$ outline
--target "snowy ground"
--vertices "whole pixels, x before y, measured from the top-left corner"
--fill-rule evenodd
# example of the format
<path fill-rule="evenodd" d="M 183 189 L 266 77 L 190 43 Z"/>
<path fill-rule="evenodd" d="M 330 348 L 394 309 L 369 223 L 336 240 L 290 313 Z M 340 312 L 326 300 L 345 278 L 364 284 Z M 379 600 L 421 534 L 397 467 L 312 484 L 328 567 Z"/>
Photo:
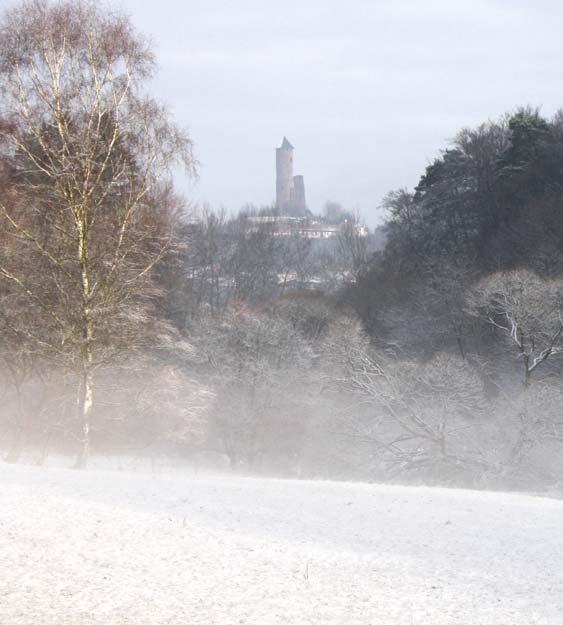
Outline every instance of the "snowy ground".
<path fill-rule="evenodd" d="M 516 495 L 423 488 L 219 477 L 179 474 L 159 475 L 35 468 L 0 464 L 0 625 L 282 625 L 330 624 L 347 625 L 561 625 L 563 621 L 563 501 Z"/>

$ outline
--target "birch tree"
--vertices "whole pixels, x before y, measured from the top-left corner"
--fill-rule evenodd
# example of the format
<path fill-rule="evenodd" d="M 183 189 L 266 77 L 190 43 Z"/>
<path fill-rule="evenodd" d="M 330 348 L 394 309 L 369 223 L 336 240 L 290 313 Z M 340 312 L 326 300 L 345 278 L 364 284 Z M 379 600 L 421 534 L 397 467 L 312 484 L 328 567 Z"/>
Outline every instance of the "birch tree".
<path fill-rule="evenodd" d="M 172 165 L 179 160 L 192 172 L 193 162 L 189 137 L 173 125 L 163 107 L 143 91 L 155 68 L 151 47 L 133 29 L 128 19 L 97 3 L 84 0 L 51 3 L 44 0 L 30 0 L 6 12 L 0 26 L 0 73 L 2 122 L 0 126 L 0 146 L 11 167 L 8 192 L 0 197 L 0 230 L 9 241 L 0 258 L 0 280 L 20 297 L 33 323 L 15 322 L 11 330 L 40 347 L 54 365 L 69 368 L 79 377 L 78 408 L 81 429 L 78 467 L 86 464 L 90 451 L 92 413 L 95 400 L 95 371 L 160 333 L 151 311 L 157 296 L 151 270 L 168 251 L 172 237 L 166 210 L 171 191 L 167 183 Z"/>

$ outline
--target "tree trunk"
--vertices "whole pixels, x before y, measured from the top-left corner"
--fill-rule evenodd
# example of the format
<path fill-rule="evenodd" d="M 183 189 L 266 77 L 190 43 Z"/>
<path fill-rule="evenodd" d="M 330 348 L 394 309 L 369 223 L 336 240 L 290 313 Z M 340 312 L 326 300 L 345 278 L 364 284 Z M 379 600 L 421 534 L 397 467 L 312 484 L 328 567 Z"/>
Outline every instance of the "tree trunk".
<path fill-rule="evenodd" d="M 81 469 L 86 467 L 90 456 L 91 430 L 91 420 L 94 396 L 94 382 L 92 370 L 88 366 L 84 372 L 81 384 L 81 394 L 80 399 L 79 414 L 81 421 L 81 447 L 76 461 L 75 468 Z"/>
<path fill-rule="evenodd" d="M 525 372 L 524 379 L 524 388 L 526 389 L 530 386 L 531 380 L 531 372 L 529 364 L 530 359 L 529 355 L 525 354 L 523 359 L 524 363 L 524 368 Z"/>
<path fill-rule="evenodd" d="M 78 234 L 78 254 L 81 270 L 81 274 L 83 341 L 81 357 L 82 363 L 82 374 L 80 404 L 81 434 L 81 447 L 76 462 L 76 468 L 85 468 L 90 457 L 91 419 L 94 398 L 93 363 L 93 351 L 94 327 L 91 315 L 91 295 L 88 238 L 88 205 L 85 201 L 75 215 Z"/>
<path fill-rule="evenodd" d="M 466 361 L 466 357 L 463 338 L 458 334 L 456 338 L 457 343 L 459 352 L 462 359 Z"/>
<path fill-rule="evenodd" d="M 23 399 L 20 384 L 16 382 L 15 386 L 17 395 L 18 417 L 18 422 L 14 440 L 10 449 L 6 457 L 6 462 L 11 463 L 17 463 L 19 460 L 23 451 L 24 443 L 24 436 L 26 435 L 27 425 L 25 417 L 25 412 L 23 404 Z"/>

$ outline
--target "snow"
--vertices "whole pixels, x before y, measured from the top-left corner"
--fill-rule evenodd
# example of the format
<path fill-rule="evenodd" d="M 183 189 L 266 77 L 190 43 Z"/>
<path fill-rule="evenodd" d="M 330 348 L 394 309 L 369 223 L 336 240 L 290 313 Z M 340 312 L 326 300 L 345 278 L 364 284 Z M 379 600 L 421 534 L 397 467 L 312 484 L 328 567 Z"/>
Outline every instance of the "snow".
<path fill-rule="evenodd" d="M 393 486 L 198 475 L 184 471 L 161 475 L 94 470 L 82 472 L 0 464 L 0 625 L 305 625 L 310 623 L 348 625 L 561 625 L 563 621 L 563 502 L 526 495 Z"/>

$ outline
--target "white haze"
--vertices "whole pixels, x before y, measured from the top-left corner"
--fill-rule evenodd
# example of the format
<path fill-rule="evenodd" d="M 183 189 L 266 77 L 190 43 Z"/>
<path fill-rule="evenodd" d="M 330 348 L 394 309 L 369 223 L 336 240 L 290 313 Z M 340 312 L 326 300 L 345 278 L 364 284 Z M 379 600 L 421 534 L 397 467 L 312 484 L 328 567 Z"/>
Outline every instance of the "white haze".
<path fill-rule="evenodd" d="M 561 106 L 563 91 L 558 70 L 563 53 L 563 5 L 554 1 L 523 2 L 489 1 L 365 1 L 310 0 L 306 2 L 202 0 L 179 1 L 117 0 L 115 5 L 130 11 L 138 28 L 154 37 L 161 69 L 155 89 L 171 106 L 178 121 L 190 127 L 201 166 L 199 184 L 185 187 L 192 199 L 235 211 L 248 202 L 259 205 L 270 204 L 274 198 L 274 149 L 286 134 L 296 147 L 296 172 L 304 175 L 310 209 L 317 213 L 327 200 L 339 201 L 351 208 L 359 208 L 371 226 L 382 218 L 376 207 L 389 189 L 414 185 L 426 164 L 461 127 L 496 117 L 523 104 L 540 105 L 547 116 Z"/>
<path fill-rule="evenodd" d="M 198 224 L 175 223 L 181 244 L 159 266 L 145 294 L 151 305 L 118 309 L 124 339 L 115 359 L 95 370 L 93 421 L 81 421 L 77 407 L 86 384 L 77 360 L 53 360 L 50 352 L 20 349 L 18 333 L 0 355 L 0 625 L 560 625 L 563 620 L 561 523 L 563 482 L 561 362 L 552 357 L 563 351 L 562 283 L 514 271 L 521 299 L 513 308 L 531 310 L 532 353 L 544 353 L 529 389 L 529 358 L 515 348 L 516 325 L 498 326 L 494 337 L 483 314 L 489 292 L 506 286 L 500 272 L 471 292 L 469 278 L 452 263 L 424 292 L 425 300 L 384 304 L 385 290 L 403 286 L 359 281 L 375 247 L 347 227 L 332 242 L 268 236 L 247 226 L 259 220 L 225 220 L 220 206 L 234 213 L 245 204 L 266 205 L 274 201 L 274 150 L 285 134 L 295 146 L 295 173 L 304 175 L 309 208 L 318 213 L 329 199 L 361 213 L 371 227 L 381 222 L 380 200 L 392 188 L 415 185 L 426 164 L 459 130 L 528 103 L 551 115 L 563 101 L 557 66 L 563 56 L 563 7 L 554 2 L 448 1 L 252 1 L 108 0 L 131 14 L 134 28 L 153 37 L 160 70 L 151 88 L 193 137 L 201 174 L 197 182 L 175 181 L 191 203 L 212 208 Z M 45 318 L 15 291 L 0 292 L 6 313 L 52 341 Z M 13 263 L 39 284 L 60 285 L 43 258 L 30 268 L 28 248 Z M 92 439 L 92 459 L 86 471 L 71 471 L 78 446 Z M 475 327 L 468 357 L 455 323 Z M 375 307 L 374 326 L 354 311 Z M 95 336 L 103 356 L 107 337 Z M 104 300 L 94 313 L 107 314 Z M 80 298 L 75 313 L 90 299 Z"/>

